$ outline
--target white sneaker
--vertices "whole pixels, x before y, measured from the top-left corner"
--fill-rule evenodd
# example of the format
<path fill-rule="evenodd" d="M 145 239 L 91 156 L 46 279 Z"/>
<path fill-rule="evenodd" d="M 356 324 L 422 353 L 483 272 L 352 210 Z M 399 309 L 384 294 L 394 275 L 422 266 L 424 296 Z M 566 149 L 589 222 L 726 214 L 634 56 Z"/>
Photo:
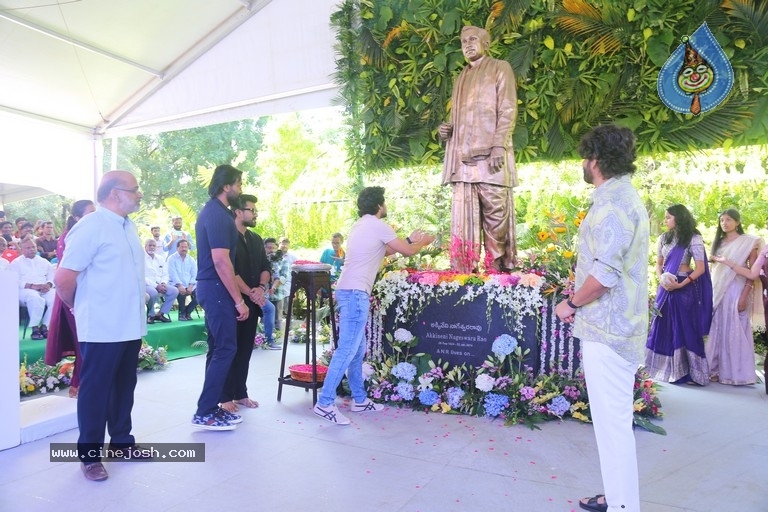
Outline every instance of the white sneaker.
<path fill-rule="evenodd" d="M 327 420 L 332 423 L 340 425 L 346 425 L 350 424 L 350 420 L 345 416 L 341 413 L 335 405 L 331 405 L 327 407 L 322 407 L 319 403 L 314 406 L 313 413 Z"/>
<path fill-rule="evenodd" d="M 367 397 L 362 403 L 356 403 L 353 399 L 350 409 L 353 412 L 382 411 L 385 405 L 376 403 L 372 401 Z"/>

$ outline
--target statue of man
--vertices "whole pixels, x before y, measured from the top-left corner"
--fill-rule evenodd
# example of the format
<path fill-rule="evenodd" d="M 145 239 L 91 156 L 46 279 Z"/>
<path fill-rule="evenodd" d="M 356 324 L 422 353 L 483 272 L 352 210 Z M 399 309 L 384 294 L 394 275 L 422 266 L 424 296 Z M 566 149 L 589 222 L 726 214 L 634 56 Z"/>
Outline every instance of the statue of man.
<path fill-rule="evenodd" d="M 481 230 L 486 262 L 498 271 L 514 267 L 516 250 L 514 207 L 512 189 L 517 183 L 511 137 L 515 124 L 517 100 L 515 77 L 510 63 L 487 56 L 491 38 L 487 31 L 479 27 L 464 26 L 461 33 L 461 47 L 468 64 L 459 75 L 453 88 L 450 122 L 441 124 L 438 130 L 439 137 L 447 142 L 442 181 L 453 185 L 453 194 L 451 220 L 451 269 L 461 272 L 474 272 L 480 259 Z"/>

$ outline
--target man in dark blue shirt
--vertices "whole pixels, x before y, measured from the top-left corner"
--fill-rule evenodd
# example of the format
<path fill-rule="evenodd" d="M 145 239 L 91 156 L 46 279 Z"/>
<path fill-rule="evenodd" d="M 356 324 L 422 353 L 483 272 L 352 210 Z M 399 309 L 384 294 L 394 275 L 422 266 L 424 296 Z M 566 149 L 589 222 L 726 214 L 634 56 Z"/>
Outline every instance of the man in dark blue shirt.
<path fill-rule="evenodd" d="M 234 265 L 238 234 L 232 213 L 228 207 L 241 195 L 241 180 L 242 172 L 229 165 L 220 165 L 215 170 L 208 188 L 209 200 L 200 212 L 196 225 L 196 236 L 198 244 L 198 299 L 205 312 L 208 348 L 204 384 L 192 422 L 194 427 L 209 430 L 232 430 L 243 420 L 240 416 L 226 411 L 218 405 L 236 350 L 237 321 L 247 320 L 250 310 L 242 298 L 235 278 Z"/>

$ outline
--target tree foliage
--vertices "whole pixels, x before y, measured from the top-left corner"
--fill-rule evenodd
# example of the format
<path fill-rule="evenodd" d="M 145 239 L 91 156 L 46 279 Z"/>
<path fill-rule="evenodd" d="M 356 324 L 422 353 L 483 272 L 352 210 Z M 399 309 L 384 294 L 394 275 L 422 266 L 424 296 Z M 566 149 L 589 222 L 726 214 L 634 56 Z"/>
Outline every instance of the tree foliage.
<path fill-rule="evenodd" d="M 518 161 L 555 160 L 572 156 L 579 138 L 596 125 L 613 121 L 635 130 L 641 154 L 650 154 L 765 142 L 768 124 L 768 3 L 756 0 L 446 0 L 345 0 L 331 20 L 337 31 L 337 77 L 352 129 L 346 141 L 354 169 L 383 169 L 440 163 L 444 150 L 435 132 L 448 115 L 452 83 L 465 64 L 458 37 L 461 26 L 471 24 L 487 28 L 492 36 L 491 56 L 509 61 L 517 76 L 519 111 L 514 141 Z M 684 35 L 691 35 L 705 20 L 733 65 L 737 83 L 721 106 L 697 117 L 676 113 L 664 106 L 655 91 L 658 72 Z"/>
<path fill-rule="evenodd" d="M 244 182 L 256 181 L 257 173 L 254 163 L 256 155 L 262 146 L 264 119 L 250 119 L 184 130 L 120 138 L 118 144 L 117 168 L 129 170 L 136 175 L 144 195 L 143 202 L 148 208 L 161 207 L 166 199 L 173 197 L 181 200 L 197 212 L 207 200 L 207 185 L 197 179 L 199 167 L 212 169 L 219 164 L 233 164 L 244 172 Z M 113 149 L 111 144 L 105 144 L 105 166 L 109 165 Z"/>

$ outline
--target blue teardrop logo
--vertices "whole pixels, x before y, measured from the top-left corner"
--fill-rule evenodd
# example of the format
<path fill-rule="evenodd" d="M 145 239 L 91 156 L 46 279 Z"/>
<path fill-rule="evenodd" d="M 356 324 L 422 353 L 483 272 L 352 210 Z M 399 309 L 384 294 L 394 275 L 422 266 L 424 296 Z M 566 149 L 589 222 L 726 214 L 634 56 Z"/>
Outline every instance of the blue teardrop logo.
<path fill-rule="evenodd" d="M 657 90 L 660 98 L 665 105 L 676 112 L 697 115 L 715 108 L 727 97 L 734 83 L 734 75 L 732 67 L 723 50 L 704 22 L 692 35 L 681 38 L 682 42 L 662 66 L 657 81 Z"/>

